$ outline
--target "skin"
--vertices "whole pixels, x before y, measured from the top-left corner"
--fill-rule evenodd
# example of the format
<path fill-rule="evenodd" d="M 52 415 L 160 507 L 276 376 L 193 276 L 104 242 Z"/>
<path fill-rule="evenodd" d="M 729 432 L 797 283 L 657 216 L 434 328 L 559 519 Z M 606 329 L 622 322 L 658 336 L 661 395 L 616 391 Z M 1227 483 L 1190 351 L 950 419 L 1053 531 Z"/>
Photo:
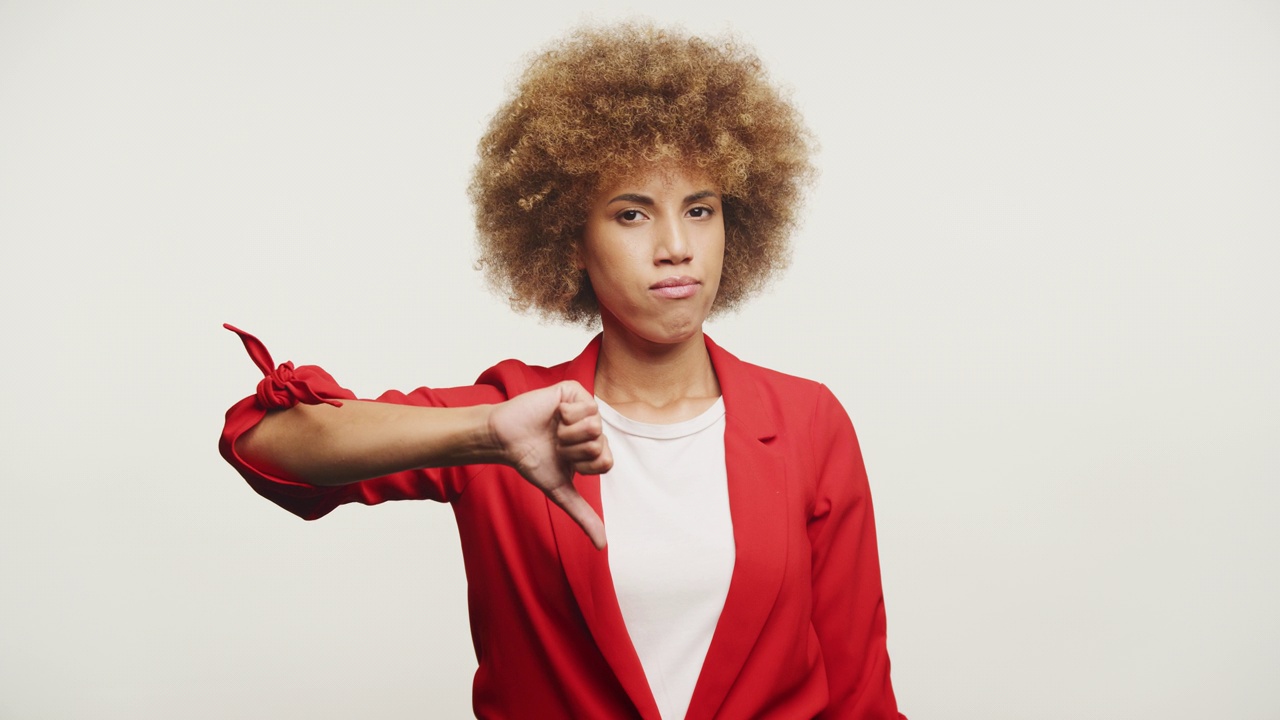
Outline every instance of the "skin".
<path fill-rule="evenodd" d="M 586 269 L 600 305 L 604 332 L 596 376 L 596 394 L 624 414 L 641 422 L 672 423 L 694 417 L 711 405 L 721 393 L 703 341 L 703 323 L 711 310 L 719 285 L 723 262 L 725 233 L 720 196 L 714 185 L 703 175 L 660 166 L 606 185 L 593 196 L 579 254 L 579 266 Z M 682 285 L 664 289 L 660 285 L 674 280 Z"/>
<path fill-rule="evenodd" d="M 724 228 L 719 192 L 705 176 L 678 168 L 651 167 L 604 186 L 593 196 L 578 253 L 579 267 L 586 269 L 600 303 L 604 331 L 595 379 L 595 392 L 618 411 L 641 422 L 670 423 L 694 417 L 714 403 L 721 393 L 703 339 L 702 326 L 715 300 L 723 264 Z M 318 485 L 341 485 L 408 469 L 480 463 L 508 464 L 571 516 L 600 550 L 607 544 L 603 522 L 572 485 L 573 475 L 606 473 L 613 464 L 595 399 L 579 383 L 568 381 L 517 396 L 501 404 L 459 408 L 429 408 L 346 400 L 341 407 L 302 404 L 270 414 L 237 441 L 237 452 L 248 462 L 268 472 Z"/>

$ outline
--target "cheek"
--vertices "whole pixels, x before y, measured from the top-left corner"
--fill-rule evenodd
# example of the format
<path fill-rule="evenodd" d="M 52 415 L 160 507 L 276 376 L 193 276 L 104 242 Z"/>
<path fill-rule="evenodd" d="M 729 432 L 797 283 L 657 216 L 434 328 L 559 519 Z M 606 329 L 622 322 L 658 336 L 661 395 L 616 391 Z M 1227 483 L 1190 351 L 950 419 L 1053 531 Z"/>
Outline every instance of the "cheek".
<path fill-rule="evenodd" d="M 710 268 L 717 279 L 721 277 L 723 273 L 725 256 L 725 242 L 722 234 L 718 239 L 710 244 L 708 248 L 708 256 Z"/>
<path fill-rule="evenodd" d="M 616 278 L 620 279 L 636 275 L 639 269 L 646 261 L 642 247 L 631 238 L 615 238 L 605 237 L 591 248 L 588 269 L 593 269 L 609 278 Z"/>
<path fill-rule="evenodd" d="M 583 241 L 579 244 L 578 261 L 580 266 L 590 271 L 613 271 L 620 263 L 627 245 L 612 232 L 612 228 L 607 227 L 590 229 L 584 233 Z"/>
<path fill-rule="evenodd" d="M 625 294 L 629 265 L 625 257 L 618 252 L 604 251 L 597 245 L 581 259 L 598 300 L 603 303 L 616 305 Z"/>

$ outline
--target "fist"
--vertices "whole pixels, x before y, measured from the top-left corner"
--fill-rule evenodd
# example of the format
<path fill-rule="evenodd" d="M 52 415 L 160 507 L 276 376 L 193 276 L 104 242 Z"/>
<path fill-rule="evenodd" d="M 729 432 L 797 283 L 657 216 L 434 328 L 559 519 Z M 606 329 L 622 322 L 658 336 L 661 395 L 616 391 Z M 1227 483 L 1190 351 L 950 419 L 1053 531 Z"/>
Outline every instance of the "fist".
<path fill-rule="evenodd" d="M 597 549 L 603 549 L 606 543 L 603 521 L 572 485 L 573 473 L 600 474 L 612 468 L 612 460 L 595 399 L 577 382 L 565 381 L 555 385 L 522 394 L 494 407 L 489 419 L 490 431 L 500 447 L 504 460 L 561 508 L 583 529 Z"/>

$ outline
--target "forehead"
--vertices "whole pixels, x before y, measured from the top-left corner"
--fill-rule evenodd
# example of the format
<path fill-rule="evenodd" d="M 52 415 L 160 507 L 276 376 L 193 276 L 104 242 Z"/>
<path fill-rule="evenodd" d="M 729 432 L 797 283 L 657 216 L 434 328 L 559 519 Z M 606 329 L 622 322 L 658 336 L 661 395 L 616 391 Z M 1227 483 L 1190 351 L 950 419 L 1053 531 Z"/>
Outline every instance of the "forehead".
<path fill-rule="evenodd" d="M 716 183 L 706 172 L 694 167 L 670 163 L 635 166 L 605 176 L 598 182 L 594 196 L 595 201 L 605 201 L 620 193 L 636 193 L 653 194 L 667 192 L 685 194 L 706 190 L 719 191 Z"/>

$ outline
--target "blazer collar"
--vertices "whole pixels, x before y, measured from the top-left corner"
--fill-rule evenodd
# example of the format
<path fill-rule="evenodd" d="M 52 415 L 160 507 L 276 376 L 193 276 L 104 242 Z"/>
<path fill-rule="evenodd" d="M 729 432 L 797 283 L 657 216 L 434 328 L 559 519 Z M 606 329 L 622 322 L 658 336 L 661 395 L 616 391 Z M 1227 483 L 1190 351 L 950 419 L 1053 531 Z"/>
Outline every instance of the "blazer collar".
<path fill-rule="evenodd" d="M 713 717 L 729 692 L 765 624 L 780 589 L 787 555 L 786 513 L 779 510 L 786 505 L 786 466 L 770 442 L 776 437 L 778 420 L 763 399 L 749 367 L 706 337 L 706 343 L 726 407 L 725 449 L 729 499 L 736 553 L 731 584 L 686 716 L 690 719 Z M 658 711 L 620 611 L 608 563 L 608 549 L 596 551 L 579 527 L 559 508 L 549 507 L 556 541 L 566 576 L 588 627 L 601 652 L 643 718 L 657 720 Z M 578 381 L 588 392 L 592 392 L 601 339 L 598 335 L 577 358 L 566 365 L 565 378 Z M 575 476 L 576 489 L 603 518 L 599 475 Z"/>

